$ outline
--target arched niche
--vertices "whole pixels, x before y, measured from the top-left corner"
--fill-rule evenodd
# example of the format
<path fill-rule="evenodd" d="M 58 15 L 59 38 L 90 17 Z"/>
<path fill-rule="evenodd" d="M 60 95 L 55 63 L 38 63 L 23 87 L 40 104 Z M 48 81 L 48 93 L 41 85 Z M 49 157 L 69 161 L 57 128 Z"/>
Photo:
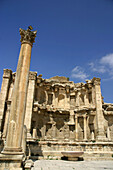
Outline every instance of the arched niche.
<path fill-rule="evenodd" d="M 44 90 L 40 90 L 39 97 L 39 104 L 44 104 L 42 103 L 46 102 L 46 94 Z"/>

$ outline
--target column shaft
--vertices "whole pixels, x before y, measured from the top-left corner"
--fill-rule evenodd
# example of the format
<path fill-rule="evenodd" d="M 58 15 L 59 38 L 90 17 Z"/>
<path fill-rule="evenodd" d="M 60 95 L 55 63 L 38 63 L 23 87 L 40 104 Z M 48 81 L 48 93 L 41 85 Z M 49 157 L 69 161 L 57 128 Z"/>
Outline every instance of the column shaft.
<path fill-rule="evenodd" d="M 78 117 L 79 116 L 75 115 L 75 139 L 78 140 Z"/>
<path fill-rule="evenodd" d="M 84 140 L 87 140 L 87 124 L 86 115 L 83 116 L 84 122 Z"/>
<path fill-rule="evenodd" d="M 24 120 L 25 112 L 26 96 L 27 92 L 27 88 L 29 71 L 31 55 L 31 50 L 32 46 L 29 44 L 22 44 L 21 47 L 19 58 L 16 75 L 15 81 L 13 94 L 11 106 L 10 117 L 8 131 L 6 143 L 5 149 L 3 150 L 13 150 L 14 147 L 14 150 L 21 151 L 22 136 Z"/>

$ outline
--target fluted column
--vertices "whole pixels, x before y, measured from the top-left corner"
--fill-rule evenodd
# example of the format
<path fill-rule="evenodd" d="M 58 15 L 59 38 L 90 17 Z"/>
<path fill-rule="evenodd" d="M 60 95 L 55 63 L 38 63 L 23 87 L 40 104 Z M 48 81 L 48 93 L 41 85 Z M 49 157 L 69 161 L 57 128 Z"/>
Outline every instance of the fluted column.
<path fill-rule="evenodd" d="M 24 123 L 25 111 L 26 101 L 27 91 L 29 72 L 30 65 L 31 53 L 32 45 L 35 39 L 36 35 L 36 31 L 31 31 L 32 28 L 30 27 L 26 30 L 20 29 L 21 41 L 21 48 L 19 57 L 18 64 L 17 68 L 15 81 L 13 94 L 11 106 L 9 123 L 8 126 L 8 130 L 6 142 L 6 145 L 4 149 L 5 152 L 21 152 L 22 150 L 22 136 Z"/>
<path fill-rule="evenodd" d="M 25 116 L 25 120 L 24 124 L 26 125 L 27 129 L 27 138 L 31 138 L 31 132 L 30 134 L 31 128 L 31 123 L 33 108 L 33 103 L 35 90 L 35 86 L 37 75 L 37 73 L 35 72 L 29 72 L 29 81 L 28 85 L 27 98 L 26 107 Z"/>
<path fill-rule="evenodd" d="M 3 79 L 1 88 L 0 97 L 0 138 L 1 136 L 2 126 L 4 114 L 5 112 L 5 106 L 8 94 L 9 84 L 12 73 L 12 71 L 8 69 L 4 69 Z"/>

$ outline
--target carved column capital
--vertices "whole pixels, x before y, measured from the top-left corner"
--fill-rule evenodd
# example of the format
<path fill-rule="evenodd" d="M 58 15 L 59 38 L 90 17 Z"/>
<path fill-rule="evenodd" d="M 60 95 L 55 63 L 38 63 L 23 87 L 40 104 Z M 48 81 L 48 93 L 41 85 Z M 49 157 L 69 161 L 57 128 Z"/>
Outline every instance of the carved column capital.
<path fill-rule="evenodd" d="M 33 45 L 34 41 L 35 43 L 35 39 L 37 32 L 38 31 L 30 31 L 33 29 L 30 25 L 27 30 L 25 30 L 21 28 L 20 28 L 19 32 L 20 30 L 21 39 L 20 40 L 22 44 L 25 43 L 30 43 L 28 44 Z"/>
<path fill-rule="evenodd" d="M 37 74 L 37 72 L 31 72 L 30 70 L 29 75 L 29 80 L 36 80 Z"/>
<path fill-rule="evenodd" d="M 8 69 L 4 69 L 3 79 L 4 78 L 8 78 L 8 80 L 11 76 L 12 72 L 12 70 Z"/>

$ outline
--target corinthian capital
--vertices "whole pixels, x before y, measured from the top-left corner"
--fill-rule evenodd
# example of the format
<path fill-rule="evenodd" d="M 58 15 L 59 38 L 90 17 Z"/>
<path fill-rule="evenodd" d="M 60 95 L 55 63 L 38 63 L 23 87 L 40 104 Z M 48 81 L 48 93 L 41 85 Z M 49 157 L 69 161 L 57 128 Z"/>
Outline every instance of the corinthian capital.
<path fill-rule="evenodd" d="M 25 30 L 21 28 L 20 28 L 19 32 L 20 30 L 21 40 L 20 38 L 21 43 L 30 43 L 28 44 L 33 45 L 34 41 L 35 43 L 35 39 L 37 32 L 38 31 L 30 31 L 33 29 L 30 25 L 27 30 Z"/>

